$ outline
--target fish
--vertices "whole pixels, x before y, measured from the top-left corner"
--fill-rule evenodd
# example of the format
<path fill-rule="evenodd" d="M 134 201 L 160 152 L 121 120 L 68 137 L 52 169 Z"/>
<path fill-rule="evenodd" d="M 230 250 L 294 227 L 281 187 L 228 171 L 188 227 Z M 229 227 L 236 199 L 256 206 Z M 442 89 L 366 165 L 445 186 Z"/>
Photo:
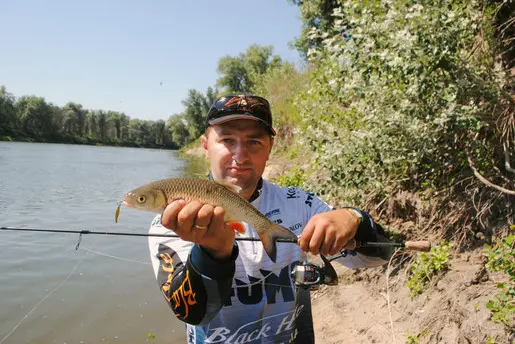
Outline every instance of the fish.
<path fill-rule="evenodd" d="M 246 231 L 242 222 L 246 222 L 256 230 L 267 254 L 274 263 L 276 261 L 277 253 L 276 243 L 279 238 L 297 242 L 297 236 L 286 228 L 271 221 L 245 199 L 237 194 L 238 186 L 232 186 L 205 179 L 193 178 L 169 178 L 156 181 L 139 187 L 125 194 L 123 200 L 118 206 L 115 217 L 117 223 L 121 204 L 131 208 L 158 213 L 162 213 L 168 204 L 176 200 L 182 199 L 188 202 L 196 200 L 204 204 L 209 204 L 215 207 L 220 206 L 226 211 L 224 220 L 227 225 L 242 234 Z"/>

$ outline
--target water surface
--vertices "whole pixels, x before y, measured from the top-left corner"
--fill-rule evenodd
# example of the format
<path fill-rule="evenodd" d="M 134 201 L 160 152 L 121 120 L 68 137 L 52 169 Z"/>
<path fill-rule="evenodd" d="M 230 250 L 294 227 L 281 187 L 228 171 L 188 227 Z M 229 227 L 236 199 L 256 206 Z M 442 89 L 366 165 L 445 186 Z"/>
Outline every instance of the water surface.
<path fill-rule="evenodd" d="M 150 262 L 146 237 L 84 235 L 77 251 L 78 234 L 62 234 L 0 231 L 0 344 L 35 343 L 185 343 L 184 325 L 176 319 L 160 293 Z M 154 214 L 122 208 L 118 225 L 114 221 L 116 205 L 124 193 L 135 187 L 160 178 L 184 176 L 187 162 L 179 159 L 175 151 L 128 148 L 49 144 L 0 142 L 0 226 L 13 226 L 27 228 L 70 229 L 146 233 Z"/>

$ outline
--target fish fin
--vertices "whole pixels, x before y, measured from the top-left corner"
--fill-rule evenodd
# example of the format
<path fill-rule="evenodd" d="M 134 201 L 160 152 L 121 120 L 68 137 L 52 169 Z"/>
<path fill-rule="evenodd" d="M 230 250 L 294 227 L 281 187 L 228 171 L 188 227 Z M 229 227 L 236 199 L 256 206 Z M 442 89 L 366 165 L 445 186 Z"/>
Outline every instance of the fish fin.
<path fill-rule="evenodd" d="M 277 224 L 272 223 L 270 230 L 266 231 L 262 234 L 258 234 L 263 244 L 265 250 L 270 259 L 275 263 L 277 255 L 277 250 L 276 243 L 279 238 L 291 240 L 293 242 L 297 242 L 298 238 L 296 235 L 287 229 Z"/>
<path fill-rule="evenodd" d="M 241 234 L 244 234 L 246 230 L 245 229 L 244 225 L 240 222 L 234 221 L 229 221 L 225 224 L 227 224 L 227 226 L 231 228 Z"/>
<path fill-rule="evenodd" d="M 240 194 L 239 193 L 242 189 L 240 186 L 227 184 L 214 181 L 211 181 L 214 183 L 223 187 L 236 194 Z"/>

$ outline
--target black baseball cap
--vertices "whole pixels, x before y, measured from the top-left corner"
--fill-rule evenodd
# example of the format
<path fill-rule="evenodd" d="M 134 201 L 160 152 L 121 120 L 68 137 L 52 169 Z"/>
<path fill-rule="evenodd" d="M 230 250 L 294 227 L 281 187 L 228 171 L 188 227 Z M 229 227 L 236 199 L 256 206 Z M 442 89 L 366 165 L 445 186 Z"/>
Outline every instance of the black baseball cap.
<path fill-rule="evenodd" d="M 249 119 L 259 121 L 273 137 L 276 133 L 272 126 L 272 114 L 270 108 L 269 102 L 264 98 L 250 94 L 245 93 L 243 94 L 231 94 L 223 96 L 214 101 L 207 115 L 207 126 L 219 124 L 229 121 L 239 119 Z"/>

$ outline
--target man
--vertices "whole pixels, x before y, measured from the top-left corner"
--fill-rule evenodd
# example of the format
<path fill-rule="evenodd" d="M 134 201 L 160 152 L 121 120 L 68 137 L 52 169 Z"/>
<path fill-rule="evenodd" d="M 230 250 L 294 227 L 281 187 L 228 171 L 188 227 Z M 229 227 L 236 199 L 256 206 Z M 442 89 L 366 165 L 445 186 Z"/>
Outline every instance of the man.
<path fill-rule="evenodd" d="M 306 253 L 332 255 L 338 254 L 349 240 L 385 241 L 383 230 L 365 212 L 348 208 L 334 210 L 313 194 L 294 187 L 280 187 L 261 178 L 274 143 L 275 131 L 272 126 L 272 116 L 268 101 L 263 98 L 248 94 L 224 96 L 215 101 L 207 115 L 207 129 L 200 141 L 211 166 L 210 178 L 217 182 L 238 187 L 240 194 L 271 220 L 290 230 L 299 237 L 299 244 L 277 243 L 277 262 L 270 260 L 259 241 L 235 241 L 235 231 L 224 224 L 224 209 L 193 201 L 187 204 L 181 200 L 170 203 L 161 216 L 156 217 L 150 229 L 150 233 L 167 233 L 172 229 L 181 239 L 149 238 L 149 244 L 154 270 L 163 295 L 178 318 L 186 323 L 188 343 L 314 343 L 314 338 L 309 291 L 301 288 L 296 289 L 290 277 L 292 265 L 306 259 Z M 357 249 L 357 254 L 341 258 L 342 263 L 351 268 L 373 267 L 386 263 L 390 254 L 387 249 Z M 247 237 L 257 237 L 256 231 L 245 223 Z"/>

